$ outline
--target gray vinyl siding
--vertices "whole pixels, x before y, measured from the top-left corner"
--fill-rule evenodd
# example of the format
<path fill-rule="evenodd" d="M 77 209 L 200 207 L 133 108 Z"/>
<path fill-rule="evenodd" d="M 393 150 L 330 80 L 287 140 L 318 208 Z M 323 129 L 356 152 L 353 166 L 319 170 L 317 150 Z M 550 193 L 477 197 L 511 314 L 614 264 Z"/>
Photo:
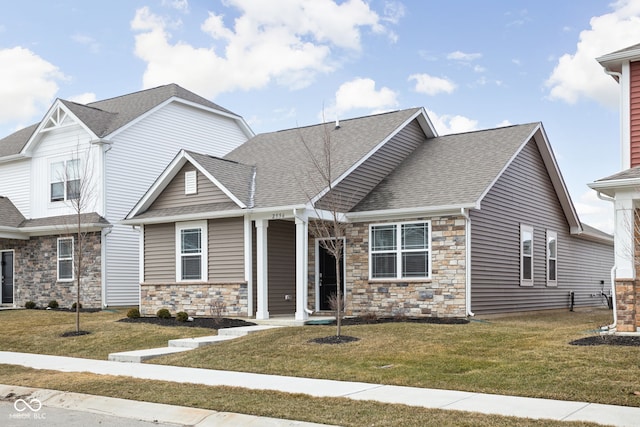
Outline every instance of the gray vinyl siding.
<path fill-rule="evenodd" d="M 222 202 L 230 202 L 231 200 L 214 184 L 191 164 L 187 163 L 178 173 L 153 203 L 150 208 L 151 210 L 156 209 L 173 208 L 188 205 L 192 205 L 190 206 Z M 197 194 L 185 195 L 185 173 L 188 171 L 196 171 L 197 177 Z"/>
<path fill-rule="evenodd" d="M 295 274 L 296 262 L 295 255 L 295 223 L 290 221 L 270 221 L 267 234 L 268 244 L 268 291 L 269 295 L 268 308 L 270 315 L 289 314 L 295 313 L 295 299 L 296 295 L 295 282 L 296 279 Z M 291 295 L 291 299 L 287 302 L 284 295 Z"/>
<path fill-rule="evenodd" d="M 535 142 L 531 139 L 491 189 L 482 201 L 480 210 L 471 210 L 471 310 L 477 314 L 484 314 L 536 310 L 569 308 L 569 291 L 574 291 L 576 306 L 596 305 L 601 304 L 600 291 L 610 289 L 610 269 L 613 264 L 613 249 L 611 245 L 591 242 L 570 234 L 569 227 Z M 520 286 L 520 224 L 531 226 L 534 230 L 533 273 L 533 287 Z M 557 273 L 557 287 L 547 287 L 546 230 L 556 231 L 558 240 Z"/>
<path fill-rule="evenodd" d="M 175 282 L 176 277 L 175 268 L 176 259 L 175 250 L 175 223 L 168 223 L 166 224 L 159 224 L 145 225 L 144 230 L 144 282 L 149 283 L 170 283 Z"/>
<path fill-rule="evenodd" d="M 334 188 L 333 195 L 327 195 L 318 203 L 318 207 L 331 209 L 335 207 L 338 211 L 347 212 L 368 194 L 390 173 L 411 154 L 419 144 L 425 140 L 425 135 L 416 119 L 406 126 L 370 157 L 353 171 Z"/>
<path fill-rule="evenodd" d="M 208 222 L 208 263 L 209 281 L 216 283 L 231 283 L 244 282 L 244 220 L 241 216 L 237 218 L 229 218 L 210 220 Z"/>

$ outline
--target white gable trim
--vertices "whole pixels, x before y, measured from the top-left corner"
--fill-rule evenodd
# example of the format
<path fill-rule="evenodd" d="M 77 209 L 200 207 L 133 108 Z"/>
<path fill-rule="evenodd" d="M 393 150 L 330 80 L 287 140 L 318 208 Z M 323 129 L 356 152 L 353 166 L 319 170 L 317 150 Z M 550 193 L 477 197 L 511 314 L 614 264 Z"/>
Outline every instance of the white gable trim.
<path fill-rule="evenodd" d="M 498 174 L 481 195 L 477 201 L 480 206 L 483 199 L 514 160 L 521 152 L 530 140 L 535 141 L 552 184 L 570 228 L 571 234 L 579 234 L 583 231 L 582 226 L 568 191 L 556 160 L 543 127 L 540 122 L 529 135 L 525 138 L 520 146 Z"/>
<path fill-rule="evenodd" d="M 321 191 L 311 200 L 311 204 L 314 205 L 332 189 L 345 179 L 373 155 L 390 140 L 395 137 L 398 133 L 416 118 L 427 138 L 432 138 L 437 136 L 437 133 L 426 113 L 423 107 L 420 109 L 399 126 L 387 137 L 379 143 L 356 163 L 355 163 L 339 177 L 332 182 L 330 186 L 328 186 Z"/>
<path fill-rule="evenodd" d="M 81 120 L 70 110 L 68 109 L 60 99 L 57 99 L 49 109 L 23 148 L 20 154 L 29 155 L 32 153 L 34 146 L 41 137 L 46 125 L 53 115 L 59 109 L 63 110 L 64 112 L 78 124 L 90 135 L 90 139 L 99 139 L 97 135 Z"/>
<path fill-rule="evenodd" d="M 241 202 L 238 198 L 207 171 L 191 156 L 185 150 L 181 150 L 177 155 L 139 201 L 136 204 L 126 218 L 127 220 L 132 219 L 136 215 L 148 209 L 151 205 L 159 196 L 186 163 L 189 162 L 215 185 L 226 195 L 241 208 L 246 208 L 245 204 Z"/>

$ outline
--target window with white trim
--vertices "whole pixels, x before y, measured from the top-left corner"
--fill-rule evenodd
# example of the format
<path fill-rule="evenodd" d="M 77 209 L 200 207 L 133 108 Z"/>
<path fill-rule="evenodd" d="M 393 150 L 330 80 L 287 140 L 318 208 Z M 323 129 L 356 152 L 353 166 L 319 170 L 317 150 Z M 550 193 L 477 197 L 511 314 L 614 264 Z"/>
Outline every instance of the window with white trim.
<path fill-rule="evenodd" d="M 176 281 L 207 281 L 207 221 L 193 221 L 195 222 L 176 223 Z"/>
<path fill-rule="evenodd" d="M 55 162 L 50 164 L 50 202 L 73 200 L 78 198 L 80 194 L 80 159 L 72 159 L 70 160 Z"/>
<path fill-rule="evenodd" d="M 430 278 L 430 222 L 416 222 L 412 223 L 378 224 L 370 226 L 370 263 L 370 278 L 375 279 L 389 279 Z"/>
<path fill-rule="evenodd" d="M 521 286 L 533 286 L 533 239 L 534 235 L 532 226 L 521 225 L 520 230 L 520 255 L 521 253 L 520 272 Z"/>
<path fill-rule="evenodd" d="M 547 286 L 557 286 L 557 233 L 553 231 L 547 230 Z"/>
<path fill-rule="evenodd" d="M 74 243 L 73 237 L 66 237 L 64 238 L 58 238 L 57 243 L 57 277 L 58 281 L 72 281 L 74 278 L 74 267 L 73 263 Z"/>

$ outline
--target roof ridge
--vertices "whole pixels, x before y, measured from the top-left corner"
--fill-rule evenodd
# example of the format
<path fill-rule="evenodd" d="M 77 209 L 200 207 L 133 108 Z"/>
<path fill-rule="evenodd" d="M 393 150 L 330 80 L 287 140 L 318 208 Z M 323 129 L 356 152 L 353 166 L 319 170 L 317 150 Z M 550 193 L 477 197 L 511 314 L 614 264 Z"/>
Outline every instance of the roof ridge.
<path fill-rule="evenodd" d="M 151 88 L 144 89 L 133 92 L 112 97 L 98 100 L 85 104 L 79 104 L 88 106 L 96 108 L 94 104 L 102 103 L 108 101 L 110 101 L 141 94 L 141 93 L 156 90 L 167 87 L 172 86 L 179 86 L 173 82 L 169 84 L 162 85 Z"/>
<path fill-rule="evenodd" d="M 514 124 L 506 126 L 500 126 L 492 128 L 479 129 L 462 132 L 448 134 L 442 135 L 438 135 L 438 138 L 444 138 L 452 136 L 464 135 L 492 131 L 521 127 L 533 125 L 539 125 L 543 122 L 537 121 L 538 122 L 533 122 L 518 124 Z"/>

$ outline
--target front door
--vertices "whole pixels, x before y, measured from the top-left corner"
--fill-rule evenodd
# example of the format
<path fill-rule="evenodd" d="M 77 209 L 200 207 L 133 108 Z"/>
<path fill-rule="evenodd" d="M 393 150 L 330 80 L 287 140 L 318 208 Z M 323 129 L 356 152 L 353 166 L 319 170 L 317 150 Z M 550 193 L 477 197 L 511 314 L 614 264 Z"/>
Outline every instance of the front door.
<path fill-rule="evenodd" d="M 343 274 L 344 266 L 344 257 L 342 257 L 340 264 L 340 271 L 336 272 L 336 266 L 335 257 L 331 254 L 320 244 L 318 244 L 319 258 L 319 310 L 331 310 L 330 303 L 329 303 L 331 296 L 336 294 L 337 290 L 337 285 L 338 273 L 340 276 L 340 282 L 344 288 Z M 343 291 L 340 295 L 344 295 Z"/>
<path fill-rule="evenodd" d="M 14 284 L 13 265 L 14 267 L 13 258 L 13 252 L 9 251 L 0 252 L 0 270 L 1 286 L 0 290 L 2 295 L 1 304 L 13 304 L 13 290 Z"/>

